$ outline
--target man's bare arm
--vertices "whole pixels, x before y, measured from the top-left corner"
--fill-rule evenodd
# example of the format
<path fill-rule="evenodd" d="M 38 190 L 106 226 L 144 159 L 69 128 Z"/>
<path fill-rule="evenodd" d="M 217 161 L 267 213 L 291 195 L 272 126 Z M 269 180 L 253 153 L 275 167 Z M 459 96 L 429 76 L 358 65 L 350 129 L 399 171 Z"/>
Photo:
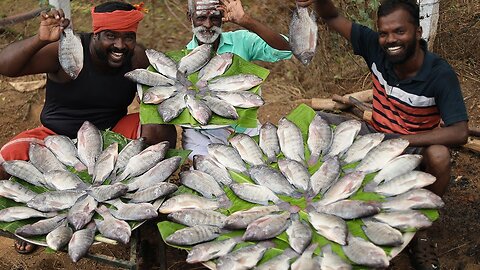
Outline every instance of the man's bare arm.
<path fill-rule="evenodd" d="M 400 137 L 406 139 L 410 142 L 410 146 L 424 146 L 437 145 L 456 146 L 465 144 L 467 142 L 468 134 L 468 125 L 466 121 L 462 121 L 451 125 L 446 127 L 439 128 L 429 131 L 417 134 L 411 135 L 403 135 Z"/>

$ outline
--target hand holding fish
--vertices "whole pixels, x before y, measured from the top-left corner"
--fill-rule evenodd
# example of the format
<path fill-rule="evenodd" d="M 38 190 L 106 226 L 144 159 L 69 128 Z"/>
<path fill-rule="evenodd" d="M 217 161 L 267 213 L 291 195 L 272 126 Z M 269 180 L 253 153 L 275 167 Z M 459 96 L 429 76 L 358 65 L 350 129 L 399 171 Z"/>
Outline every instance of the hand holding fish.
<path fill-rule="evenodd" d="M 222 20 L 224 22 L 232 22 L 239 25 L 242 25 L 242 22 L 245 21 L 246 17 L 241 1 L 242 0 L 221 0 L 221 5 L 217 7 L 217 9 L 224 13 Z"/>
<path fill-rule="evenodd" d="M 65 18 L 64 12 L 60 8 L 59 10 L 53 9 L 48 12 L 42 12 L 40 16 L 41 20 L 38 35 L 40 40 L 53 42 L 59 40 L 61 34 L 64 28 L 69 25 L 69 20 Z"/>
<path fill-rule="evenodd" d="M 296 0 L 296 2 L 297 6 L 302 7 L 307 7 L 311 5 L 314 1 L 315 0 Z"/>

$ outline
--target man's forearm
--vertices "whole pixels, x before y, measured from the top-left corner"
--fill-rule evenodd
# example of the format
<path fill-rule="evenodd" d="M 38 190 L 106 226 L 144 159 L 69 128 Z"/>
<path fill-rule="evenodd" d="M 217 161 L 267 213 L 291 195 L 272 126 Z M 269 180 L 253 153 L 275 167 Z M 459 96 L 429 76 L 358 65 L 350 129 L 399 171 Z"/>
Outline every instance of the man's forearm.
<path fill-rule="evenodd" d="M 24 75 L 22 72 L 30 59 L 41 49 L 46 46 L 49 42 L 39 40 L 38 35 L 36 35 L 29 38 L 11 44 L 5 48 L 0 52 L 0 74 L 11 77 L 14 77 Z"/>
<path fill-rule="evenodd" d="M 259 36 L 269 45 L 273 48 L 279 50 L 290 50 L 290 46 L 288 41 L 281 35 L 265 25 L 253 18 L 246 14 L 245 17 L 239 25 L 245 28 L 250 31 L 255 33 Z"/>
<path fill-rule="evenodd" d="M 467 142 L 468 134 L 468 127 L 467 122 L 463 121 L 444 128 L 439 128 L 429 131 L 417 134 L 409 135 L 402 135 L 401 138 L 406 139 L 410 142 L 410 146 L 426 146 L 435 145 L 456 146 L 465 144 Z"/>

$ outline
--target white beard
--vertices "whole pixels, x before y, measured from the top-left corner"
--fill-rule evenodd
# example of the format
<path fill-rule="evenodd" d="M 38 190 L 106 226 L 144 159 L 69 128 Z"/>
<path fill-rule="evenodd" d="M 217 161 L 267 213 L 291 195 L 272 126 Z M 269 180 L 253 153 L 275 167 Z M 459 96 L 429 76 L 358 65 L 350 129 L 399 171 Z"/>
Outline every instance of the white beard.
<path fill-rule="evenodd" d="M 194 28 L 192 24 L 192 30 L 195 36 L 198 40 L 200 42 L 204 44 L 211 44 L 215 42 L 222 32 L 221 28 L 217 26 L 214 26 L 209 29 L 207 29 L 203 26 L 199 26 L 195 27 Z"/>

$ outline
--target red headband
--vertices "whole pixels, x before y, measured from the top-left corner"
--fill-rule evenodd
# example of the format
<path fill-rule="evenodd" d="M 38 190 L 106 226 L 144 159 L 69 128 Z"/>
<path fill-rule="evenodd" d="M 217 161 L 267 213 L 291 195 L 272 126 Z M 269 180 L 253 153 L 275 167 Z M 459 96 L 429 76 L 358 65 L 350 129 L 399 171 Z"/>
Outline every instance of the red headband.
<path fill-rule="evenodd" d="M 127 11 L 123 10 L 117 10 L 112 12 L 100 13 L 94 12 L 94 8 L 91 9 L 92 19 L 93 33 L 97 33 L 101 31 L 108 30 L 116 31 L 121 32 L 136 32 L 140 21 L 142 20 L 144 16 L 142 12 L 138 10 L 131 10 Z"/>

